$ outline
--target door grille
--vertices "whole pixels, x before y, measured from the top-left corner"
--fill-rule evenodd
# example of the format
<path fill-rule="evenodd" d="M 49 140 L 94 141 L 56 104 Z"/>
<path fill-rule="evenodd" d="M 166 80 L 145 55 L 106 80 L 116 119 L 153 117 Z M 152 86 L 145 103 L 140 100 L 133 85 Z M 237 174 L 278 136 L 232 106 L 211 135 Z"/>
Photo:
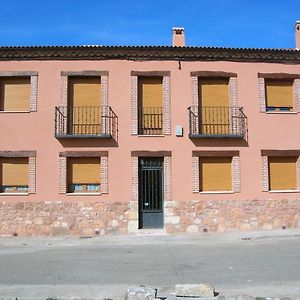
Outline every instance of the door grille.
<path fill-rule="evenodd" d="M 139 169 L 139 199 L 140 221 L 140 229 L 148 225 L 144 224 L 147 217 L 147 224 L 152 224 L 153 227 L 160 227 L 163 222 L 163 158 L 140 158 Z"/>

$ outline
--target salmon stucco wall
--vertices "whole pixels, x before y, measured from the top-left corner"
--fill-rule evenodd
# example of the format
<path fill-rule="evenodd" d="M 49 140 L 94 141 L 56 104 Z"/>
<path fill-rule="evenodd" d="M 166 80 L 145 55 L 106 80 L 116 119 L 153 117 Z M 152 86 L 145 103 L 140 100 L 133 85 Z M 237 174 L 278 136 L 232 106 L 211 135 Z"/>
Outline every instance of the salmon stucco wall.
<path fill-rule="evenodd" d="M 35 193 L 15 196 L 0 195 L 0 235 L 73 234 L 99 234 L 136 232 L 137 224 L 128 222 L 136 215 L 137 209 L 131 207 L 134 191 L 132 185 L 132 151 L 171 151 L 172 155 L 171 179 L 170 186 L 172 199 L 165 202 L 165 228 L 167 232 L 199 232 L 206 228 L 210 230 L 241 230 L 278 228 L 282 226 L 291 227 L 300 227 L 300 191 L 287 193 L 263 191 L 262 184 L 262 163 L 261 150 L 300 150 L 300 118 L 298 112 L 276 113 L 264 113 L 261 109 L 258 73 L 281 73 L 300 74 L 300 65 L 271 63 L 219 62 L 181 62 L 180 67 L 177 61 L 82 61 L 1 61 L 0 72 L 13 71 L 31 71 L 38 72 L 38 85 L 36 111 L 28 112 L 0 112 L 1 151 L 36 151 L 36 172 Z M 108 104 L 118 116 L 118 139 L 78 139 L 61 140 L 54 138 L 54 107 L 62 104 L 61 71 L 84 71 L 86 70 L 108 71 Z M 189 121 L 187 108 L 193 104 L 192 83 L 191 71 L 231 71 L 237 74 L 237 103 L 243 110 L 248 119 L 248 139 L 192 139 L 188 137 Z M 171 134 L 163 136 L 139 136 L 132 133 L 132 115 L 131 106 L 132 84 L 131 71 L 169 71 Z M 76 195 L 59 193 L 59 153 L 65 151 L 88 151 L 108 151 L 108 193 L 97 195 Z M 193 183 L 193 159 L 192 152 L 196 150 L 217 151 L 239 151 L 240 165 L 240 191 L 235 193 L 195 193 Z M 175 132 L 175 125 L 183 126 L 183 137 L 176 137 Z"/>

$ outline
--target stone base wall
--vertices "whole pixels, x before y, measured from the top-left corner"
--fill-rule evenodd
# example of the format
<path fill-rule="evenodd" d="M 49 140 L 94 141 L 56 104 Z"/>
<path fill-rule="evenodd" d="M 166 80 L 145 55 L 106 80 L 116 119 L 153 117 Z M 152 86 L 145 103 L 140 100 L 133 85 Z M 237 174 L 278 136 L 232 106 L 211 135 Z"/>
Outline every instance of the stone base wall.
<path fill-rule="evenodd" d="M 10 236 L 63 235 L 93 236 L 97 235 L 138 233 L 137 208 L 132 203 L 120 202 L 63 202 L 59 201 L 39 202 L 10 202 L 0 202 L 0 237 Z M 259 229 L 268 230 L 286 228 L 300 228 L 300 200 L 236 200 L 202 201 L 165 201 L 165 229 L 167 233 L 192 233 L 213 232 L 259 230 Z"/>
<path fill-rule="evenodd" d="M 188 232 L 192 233 L 201 232 L 212 232 L 216 231 L 221 232 L 227 231 L 268 230 L 286 228 L 300 228 L 300 199 L 298 200 L 241 200 L 199 201 L 183 202 L 169 201 L 165 202 L 165 228 L 168 233 L 173 233 Z"/>
<path fill-rule="evenodd" d="M 128 222 L 126 216 L 128 208 L 128 203 L 118 202 L 70 202 L 51 201 L 47 202 L 0 202 L 0 236 L 26 236 L 47 235 L 51 236 L 56 235 L 70 235 L 89 236 L 111 234 L 122 234 L 127 233 Z"/>

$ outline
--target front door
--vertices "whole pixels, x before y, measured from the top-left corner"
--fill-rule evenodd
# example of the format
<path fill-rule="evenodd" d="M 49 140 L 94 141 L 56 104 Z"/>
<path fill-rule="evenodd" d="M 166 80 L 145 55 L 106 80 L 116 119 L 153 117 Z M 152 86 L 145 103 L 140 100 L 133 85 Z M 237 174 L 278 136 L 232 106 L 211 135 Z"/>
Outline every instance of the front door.
<path fill-rule="evenodd" d="M 164 221 L 163 216 L 163 158 L 159 157 L 152 158 L 148 157 L 146 158 L 140 158 L 139 161 L 139 229 L 146 228 L 163 228 Z"/>

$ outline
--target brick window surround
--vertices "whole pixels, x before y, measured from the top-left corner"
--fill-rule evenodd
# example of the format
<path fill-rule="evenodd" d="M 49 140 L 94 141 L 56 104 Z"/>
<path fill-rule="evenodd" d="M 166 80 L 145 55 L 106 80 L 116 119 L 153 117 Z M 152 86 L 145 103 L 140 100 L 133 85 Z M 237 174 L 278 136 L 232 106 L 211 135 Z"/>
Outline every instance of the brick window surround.
<path fill-rule="evenodd" d="M 193 151 L 192 154 L 192 165 L 193 189 L 193 193 L 200 193 L 200 185 L 199 162 L 199 157 L 223 157 L 225 156 L 232 157 L 231 165 L 232 183 L 232 191 L 236 193 L 240 192 L 241 188 L 240 167 L 240 162 L 239 151 L 203 151 L 199 150 L 201 151 Z M 218 193 L 220 192 L 215 192 Z"/>
<path fill-rule="evenodd" d="M 265 79 L 288 79 L 293 80 L 293 104 L 294 102 L 293 112 L 300 112 L 300 75 L 298 74 L 276 73 L 258 73 L 258 78 L 259 96 L 259 100 L 260 112 L 266 112 L 266 100 L 265 83 Z"/>
<path fill-rule="evenodd" d="M 62 71 L 61 74 L 61 105 L 63 106 L 67 106 L 68 104 L 68 78 L 71 77 L 96 77 L 94 76 L 102 78 L 101 79 L 101 88 L 99 98 L 99 105 L 104 106 L 108 106 L 108 75 L 109 75 L 108 71 Z"/>
<path fill-rule="evenodd" d="M 11 157 L 16 157 L 16 158 L 20 157 L 24 157 L 28 158 L 28 194 L 35 194 L 36 192 L 36 151 L 0 151 L 0 157 L 6 157 L 4 158 Z M 4 195 L 8 195 L 10 194 L 6 194 Z"/>
<path fill-rule="evenodd" d="M 64 152 L 60 152 L 59 155 L 59 193 L 62 194 L 66 194 L 67 192 L 67 158 L 70 157 L 99 157 L 100 159 L 100 194 L 104 194 L 108 193 L 108 151 L 66 151 Z"/>
<path fill-rule="evenodd" d="M 269 182 L 269 176 L 268 157 L 270 156 L 274 157 L 278 156 L 282 156 L 286 157 L 289 156 L 298 157 L 297 161 L 296 162 L 296 170 L 297 190 L 294 192 L 300 191 L 300 150 L 261 150 L 261 175 L 262 191 L 264 192 L 268 192 L 270 191 Z"/>
<path fill-rule="evenodd" d="M 163 157 L 164 159 L 163 165 L 164 173 L 164 203 L 167 203 L 172 200 L 172 167 L 171 162 L 172 164 L 171 158 L 172 154 L 171 151 L 131 151 L 131 169 L 132 177 L 131 184 L 132 194 L 132 198 L 129 204 L 128 210 L 129 214 L 128 215 L 129 219 L 128 224 L 128 233 L 133 233 L 138 231 L 138 203 L 139 199 L 138 190 L 138 179 L 139 157 Z"/>
<path fill-rule="evenodd" d="M 170 71 L 132 71 L 131 74 L 131 114 L 132 126 L 131 135 L 138 135 L 138 76 L 161 76 L 163 79 L 163 135 L 171 135 L 171 98 L 170 75 Z"/>
<path fill-rule="evenodd" d="M 38 72 L 34 71 L 7 71 L 3 72 L 4 71 L 0 72 L 0 78 L 3 77 L 30 77 L 30 89 L 31 87 L 30 96 L 30 101 L 29 110 L 30 112 L 34 112 L 37 111 L 37 107 L 38 87 Z"/>

